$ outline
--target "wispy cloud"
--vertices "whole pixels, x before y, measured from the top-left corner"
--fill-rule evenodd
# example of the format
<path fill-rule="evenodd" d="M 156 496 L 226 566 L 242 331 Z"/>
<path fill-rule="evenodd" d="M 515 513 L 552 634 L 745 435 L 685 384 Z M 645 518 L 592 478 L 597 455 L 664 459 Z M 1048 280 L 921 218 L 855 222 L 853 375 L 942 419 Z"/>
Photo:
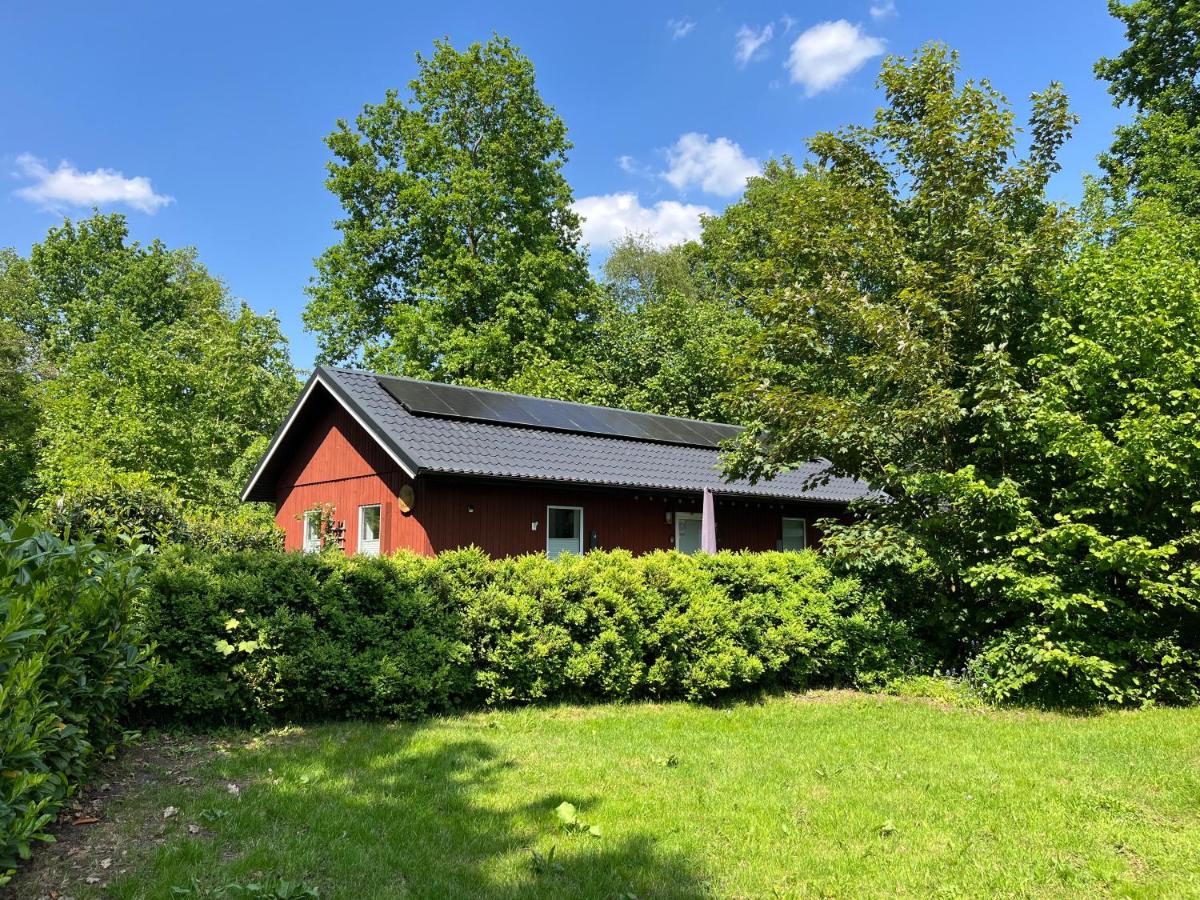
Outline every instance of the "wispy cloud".
<path fill-rule="evenodd" d="M 787 65 L 792 81 L 803 85 L 807 96 L 812 96 L 837 85 L 871 58 L 883 54 L 885 45 L 883 40 L 866 34 L 859 27 L 844 20 L 819 23 L 800 34 L 792 45 Z"/>
<path fill-rule="evenodd" d="M 897 15 L 895 0 L 875 0 L 869 7 L 870 14 L 873 19 L 878 20 L 888 18 Z"/>
<path fill-rule="evenodd" d="M 765 47 L 772 40 L 774 33 L 774 25 L 769 23 L 758 30 L 743 24 L 736 33 L 734 58 L 739 67 L 744 67 L 749 63 L 765 56 Z"/>
<path fill-rule="evenodd" d="M 33 182 L 15 190 L 17 195 L 45 209 L 56 211 L 69 207 L 104 206 L 121 204 L 151 215 L 173 201 L 172 197 L 156 193 L 149 178 L 143 176 L 127 177 L 117 170 L 100 168 L 90 171 L 80 171 L 66 161 L 61 161 L 56 169 L 49 168 L 44 161 L 30 154 L 22 154 L 16 158 L 16 176 Z"/>
<path fill-rule="evenodd" d="M 700 236 L 700 216 L 713 214 L 713 210 L 706 206 L 669 200 L 659 201 L 648 207 L 642 205 L 638 195 L 632 191 L 580 198 L 572 206 L 581 218 L 583 239 L 594 248 L 610 246 L 628 235 L 646 235 L 655 246 L 666 247 L 696 239 Z"/>
<path fill-rule="evenodd" d="M 677 19 L 672 18 L 667 21 L 667 27 L 671 34 L 673 40 L 678 40 L 685 38 L 696 28 L 697 24 L 695 20 L 687 17 Z"/>
<path fill-rule="evenodd" d="M 743 190 L 746 180 L 759 172 L 758 160 L 746 155 L 738 144 L 722 136 L 711 141 L 706 134 L 691 132 L 681 136 L 667 152 L 668 169 L 661 175 L 677 189 L 682 190 L 692 185 L 699 185 L 706 193 L 728 196 L 736 194 Z"/>

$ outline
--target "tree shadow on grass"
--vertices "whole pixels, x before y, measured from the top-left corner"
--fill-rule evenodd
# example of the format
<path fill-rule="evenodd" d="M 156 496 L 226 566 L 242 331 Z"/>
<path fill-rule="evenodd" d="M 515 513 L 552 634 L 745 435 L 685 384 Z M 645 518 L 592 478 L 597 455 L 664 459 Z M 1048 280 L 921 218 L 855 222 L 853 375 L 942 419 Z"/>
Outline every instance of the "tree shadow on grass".
<path fill-rule="evenodd" d="M 631 823 L 616 823 L 621 835 L 606 833 L 599 838 L 565 829 L 553 810 L 567 798 L 585 820 L 603 805 L 603 798 L 588 793 L 532 796 L 517 803 L 490 789 L 521 761 L 502 757 L 500 750 L 485 738 L 423 740 L 424 726 L 350 726 L 282 739 L 256 754 L 255 769 L 271 770 L 271 778 L 247 786 L 241 802 L 239 832 L 270 836 L 234 849 L 238 856 L 228 873 L 270 873 L 319 885 L 323 897 L 525 898 L 530 897 L 701 897 L 711 893 L 703 876 L 680 855 L 664 851 L 650 834 L 629 834 Z"/>

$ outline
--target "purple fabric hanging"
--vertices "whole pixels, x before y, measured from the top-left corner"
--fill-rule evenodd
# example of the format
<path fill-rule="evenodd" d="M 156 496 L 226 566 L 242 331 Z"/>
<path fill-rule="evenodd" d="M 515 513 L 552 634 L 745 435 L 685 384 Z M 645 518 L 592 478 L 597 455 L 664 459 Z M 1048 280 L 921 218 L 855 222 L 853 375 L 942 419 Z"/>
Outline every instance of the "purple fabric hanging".
<path fill-rule="evenodd" d="M 703 496 L 700 551 L 707 553 L 717 553 L 716 528 L 713 497 L 710 489 L 705 488 Z"/>

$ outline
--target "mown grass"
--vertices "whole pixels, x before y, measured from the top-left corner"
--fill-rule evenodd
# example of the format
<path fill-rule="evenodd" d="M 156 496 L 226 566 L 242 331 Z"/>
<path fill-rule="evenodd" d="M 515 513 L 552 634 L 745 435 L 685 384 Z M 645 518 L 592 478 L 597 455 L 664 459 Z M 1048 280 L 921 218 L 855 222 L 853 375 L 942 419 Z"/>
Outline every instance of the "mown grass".
<path fill-rule="evenodd" d="M 128 871 L 103 888 L 106 897 L 178 897 L 178 891 L 283 879 L 318 888 L 322 897 L 375 898 L 906 896 L 1200 896 L 1200 710 L 1156 710 L 1083 716 L 964 710 L 919 701 L 845 693 L 784 697 L 718 709 L 683 704 L 545 708 L 465 715 L 411 725 L 337 724 L 239 738 L 198 772 L 198 785 L 160 784 L 126 797 L 118 816 L 135 834 L 139 821 L 165 825 L 160 848 L 130 854 Z M 553 811 L 566 799 L 602 836 L 566 832 Z M 166 806 L 179 807 L 178 815 L 162 820 Z"/>

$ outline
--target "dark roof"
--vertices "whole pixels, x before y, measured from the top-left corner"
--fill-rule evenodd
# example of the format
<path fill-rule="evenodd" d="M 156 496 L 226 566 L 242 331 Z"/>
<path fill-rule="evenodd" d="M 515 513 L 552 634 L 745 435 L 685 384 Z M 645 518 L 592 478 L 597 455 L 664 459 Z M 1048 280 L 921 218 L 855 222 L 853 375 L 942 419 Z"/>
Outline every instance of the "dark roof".
<path fill-rule="evenodd" d="M 869 486 L 853 478 L 828 478 L 826 462 L 814 461 L 756 485 L 745 480 L 723 481 L 715 445 L 697 446 L 659 440 L 573 431 L 558 427 L 503 423 L 421 410 L 422 402 L 409 407 L 398 398 L 410 390 L 404 386 L 429 384 L 351 369 L 317 367 L 301 399 L 307 396 L 315 381 L 329 389 L 411 475 L 437 473 L 467 476 L 701 493 L 706 487 L 719 494 L 780 499 L 847 502 L 869 494 Z M 299 400 L 242 495 L 245 500 L 272 500 L 275 494 L 267 470 L 278 471 L 279 463 L 268 465 L 301 405 Z M 582 417 L 605 408 L 554 401 L 567 412 L 573 407 Z M 526 399 L 512 394 L 451 387 L 489 397 Z M 685 427 L 692 420 L 652 416 Z M 730 436 L 742 430 L 734 426 L 718 426 Z"/>

